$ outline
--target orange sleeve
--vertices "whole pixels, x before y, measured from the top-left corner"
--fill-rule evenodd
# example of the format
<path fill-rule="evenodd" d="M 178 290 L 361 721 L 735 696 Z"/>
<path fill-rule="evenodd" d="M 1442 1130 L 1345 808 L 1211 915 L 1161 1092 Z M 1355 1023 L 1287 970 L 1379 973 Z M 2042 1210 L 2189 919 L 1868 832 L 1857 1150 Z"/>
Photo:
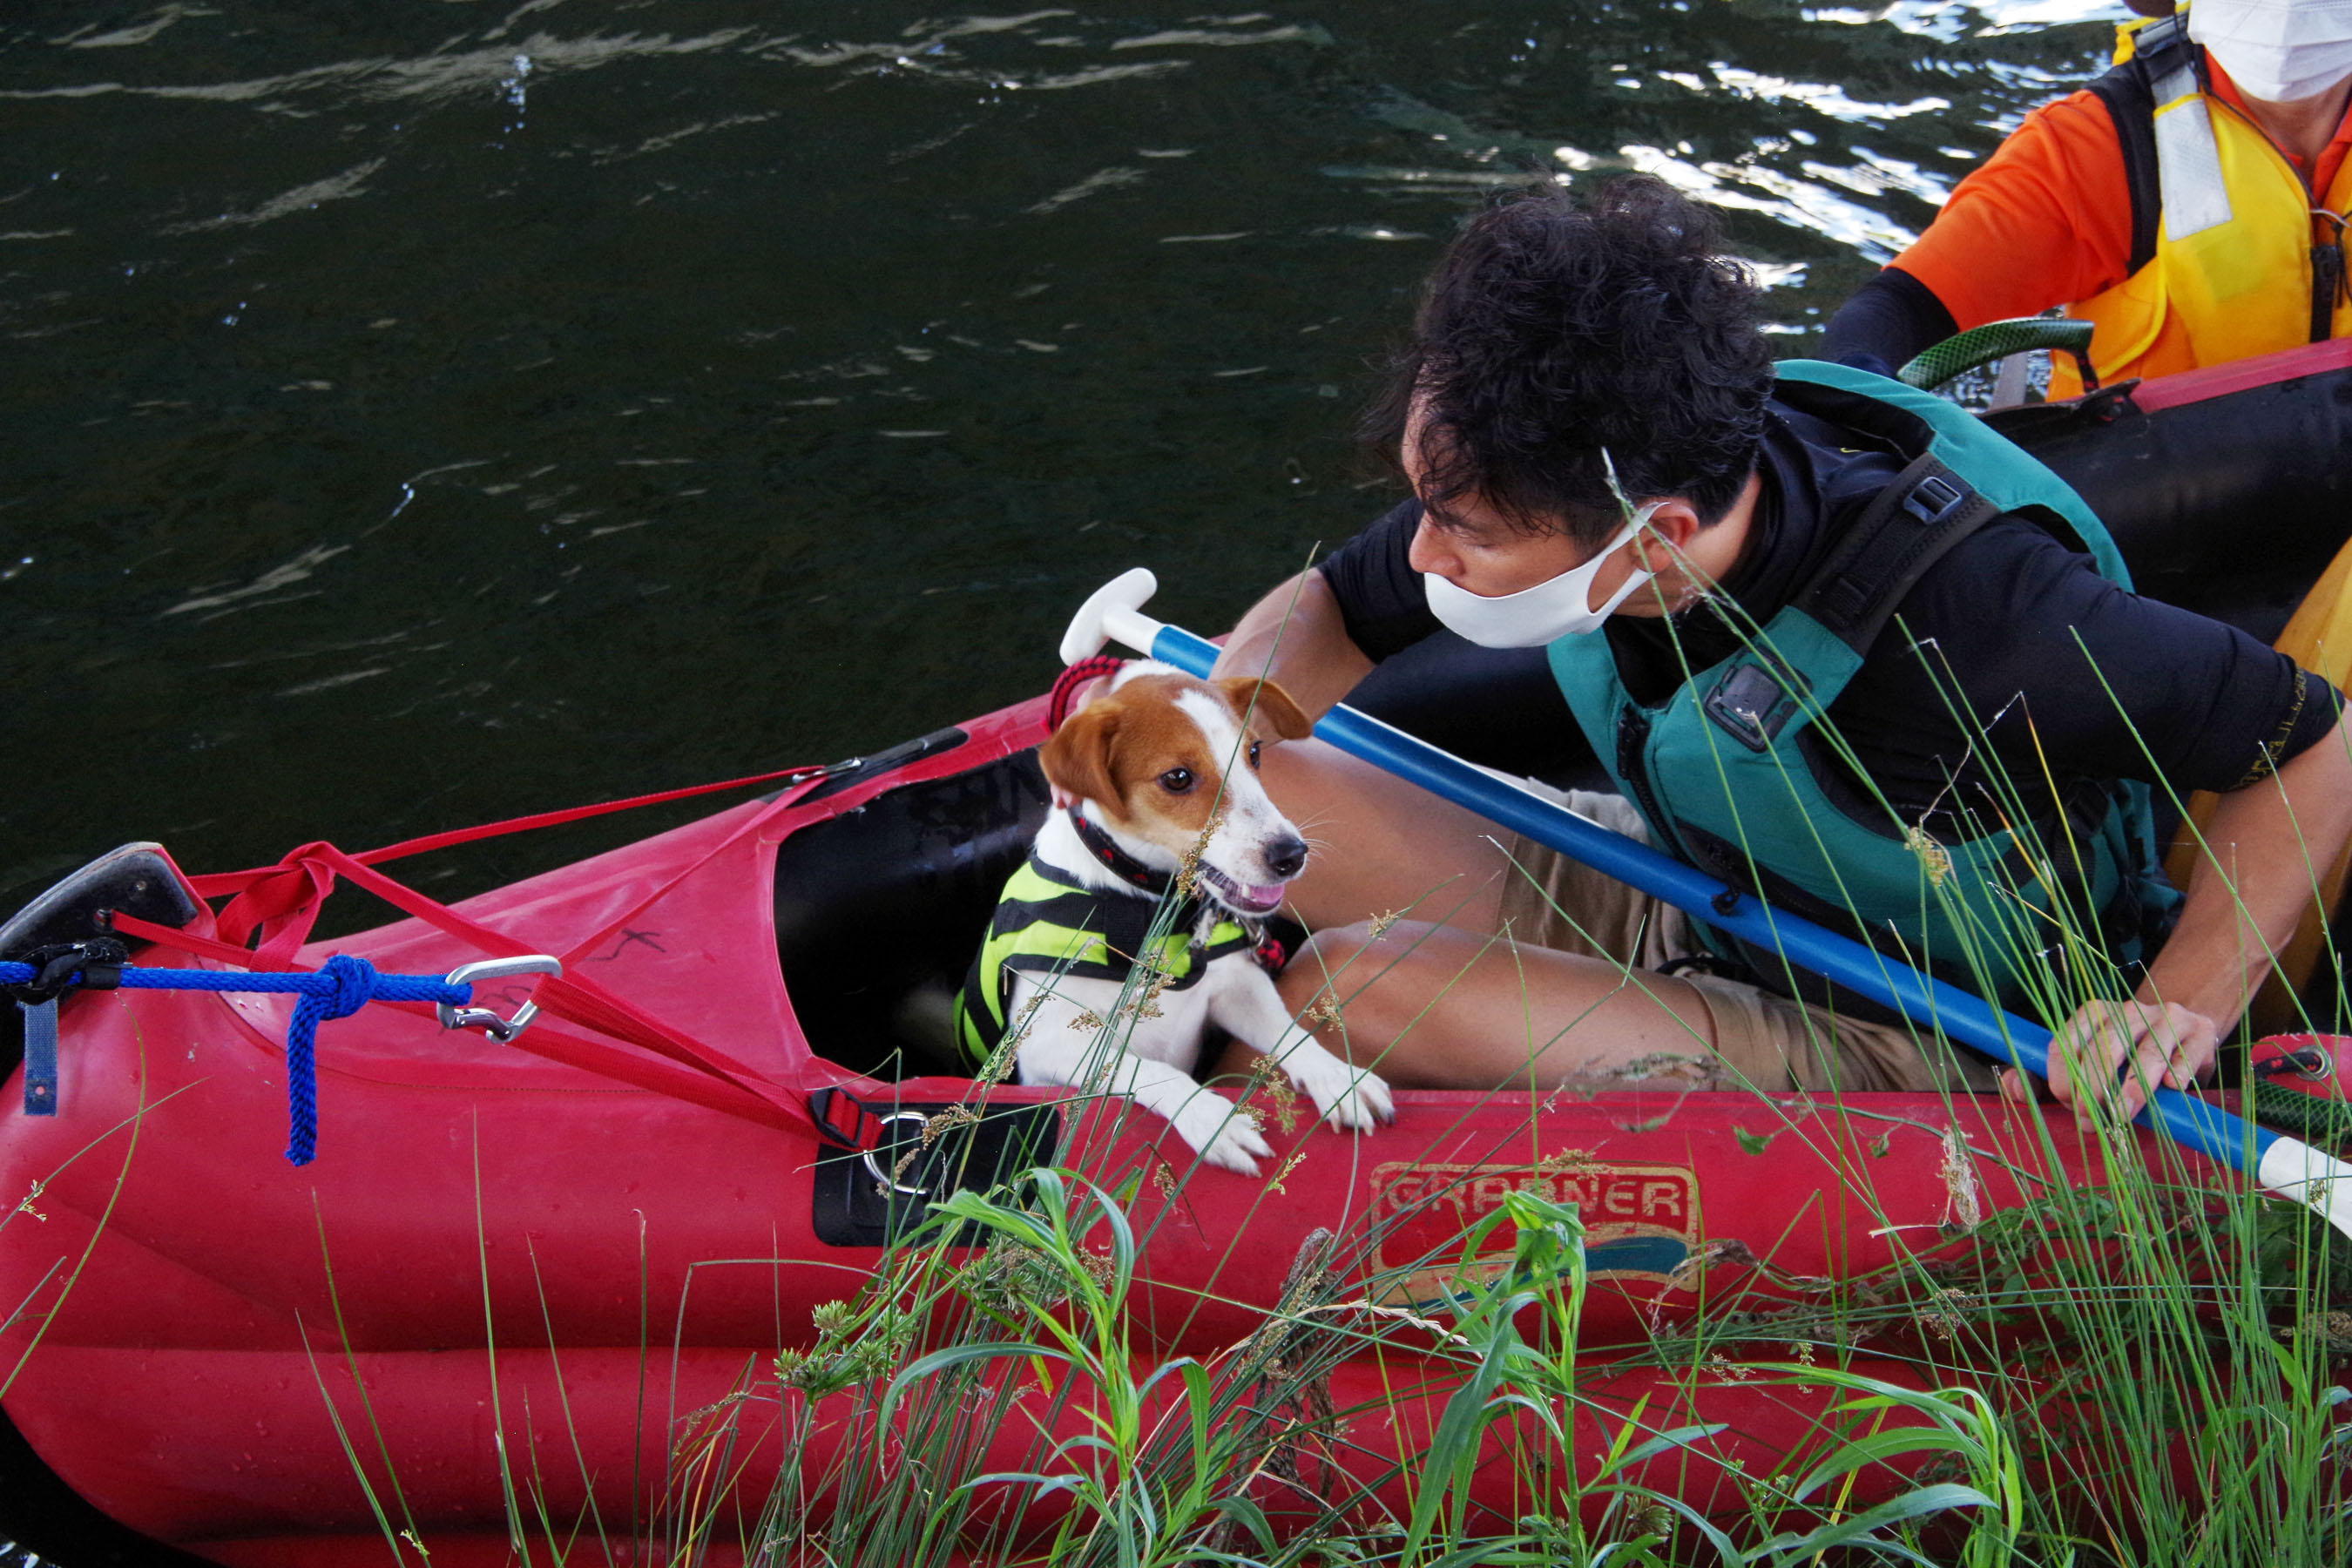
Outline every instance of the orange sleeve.
<path fill-rule="evenodd" d="M 1963 179 L 1924 235 L 1893 263 L 1926 284 L 1945 305 L 1961 330 L 2084 300 L 2125 279 L 2130 253 L 2130 208 L 2121 146 L 2106 108 L 2085 90 L 2032 110 L 1985 163 Z"/>

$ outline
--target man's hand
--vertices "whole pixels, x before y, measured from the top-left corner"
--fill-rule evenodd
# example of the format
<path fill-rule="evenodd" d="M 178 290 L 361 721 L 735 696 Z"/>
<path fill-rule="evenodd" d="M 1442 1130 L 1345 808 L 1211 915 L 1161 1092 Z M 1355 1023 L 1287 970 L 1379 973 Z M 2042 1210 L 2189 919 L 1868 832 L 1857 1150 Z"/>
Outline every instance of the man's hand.
<path fill-rule="evenodd" d="M 1373 668 L 1372 661 L 1349 639 L 1337 599 L 1320 572 L 1311 569 L 1276 586 L 1240 619 L 1223 646 L 1212 675 L 1265 677 L 1277 681 L 1308 717 L 1320 718 Z"/>
<path fill-rule="evenodd" d="M 2051 1052 L 2052 1087 L 2057 1097 L 2087 1121 L 2101 1105 L 2127 1118 L 2137 1113 L 2155 1083 L 2184 1089 L 2218 1055 L 2218 1019 L 2237 1019 L 2314 900 L 2315 868 L 2330 866 L 2352 835 L 2352 752 L 2340 723 L 2328 736 L 2288 760 L 2274 776 L 2223 795 L 2203 833 L 2201 851 L 2175 928 L 2132 1003 L 2086 1005 L 2055 1034 Z M 2032 1090 L 2021 1072 L 2001 1079 L 2005 1096 L 2022 1100 Z M 2158 994 L 2183 999 L 2172 1005 L 2147 999 Z"/>
<path fill-rule="evenodd" d="M 2122 1003 L 2095 1002 L 2081 1008 L 2053 1035 L 2050 1049 L 2050 1082 L 2053 1094 L 2086 1123 L 2104 1111 L 2124 1123 L 2137 1114 L 2156 1085 L 2186 1089 L 2216 1061 L 2220 1033 L 2212 1019 L 2180 1005 L 2136 1000 Z M 2002 1096 L 2019 1103 L 2029 1100 L 2032 1092 L 2024 1074 L 2011 1069 L 2000 1078 Z"/>

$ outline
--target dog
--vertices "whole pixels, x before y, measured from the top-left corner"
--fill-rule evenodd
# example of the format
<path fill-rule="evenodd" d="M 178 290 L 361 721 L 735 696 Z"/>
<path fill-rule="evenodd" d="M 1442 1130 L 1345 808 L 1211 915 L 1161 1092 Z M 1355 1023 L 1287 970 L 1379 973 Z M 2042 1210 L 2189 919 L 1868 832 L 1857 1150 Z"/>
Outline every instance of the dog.
<path fill-rule="evenodd" d="M 1104 1087 L 1163 1117 L 1210 1163 L 1248 1176 L 1273 1152 L 1252 1119 L 1193 1079 L 1206 1027 L 1213 1024 L 1269 1058 L 1332 1124 L 1360 1132 L 1394 1118 L 1390 1089 L 1378 1076 L 1338 1058 L 1293 1021 L 1270 976 L 1282 959 L 1265 928 L 1308 858 L 1306 841 L 1269 800 L 1256 771 L 1264 744 L 1308 736 L 1312 723 L 1277 684 L 1241 677 L 1205 681 L 1145 659 L 1123 666 L 1107 690 L 1058 725 L 1038 753 L 1054 804 L 1027 859 L 1010 879 L 955 1009 L 958 1042 L 977 1070 L 1013 1032 L 1019 1082 Z M 1155 940 L 1150 930 L 1171 887 L 1181 900 L 1171 925 Z M 1151 966 L 1139 986 L 1129 984 L 1139 959 Z"/>

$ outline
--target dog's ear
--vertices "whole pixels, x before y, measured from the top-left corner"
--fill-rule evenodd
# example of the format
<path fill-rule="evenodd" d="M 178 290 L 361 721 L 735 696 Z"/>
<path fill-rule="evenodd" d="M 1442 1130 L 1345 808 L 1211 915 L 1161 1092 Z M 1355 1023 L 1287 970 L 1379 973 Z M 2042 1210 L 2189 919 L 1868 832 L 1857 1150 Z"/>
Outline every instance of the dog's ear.
<path fill-rule="evenodd" d="M 1098 701 L 1070 716 L 1040 748 L 1039 762 L 1059 805 L 1076 799 L 1092 800 L 1123 816 L 1125 805 L 1110 771 L 1109 755 L 1121 712 L 1116 704 Z"/>
<path fill-rule="evenodd" d="M 1312 734 L 1313 723 L 1287 693 L 1274 680 L 1244 677 L 1228 677 L 1213 681 L 1237 713 L 1250 715 L 1254 726 L 1281 740 L 1301 740 Z"/>

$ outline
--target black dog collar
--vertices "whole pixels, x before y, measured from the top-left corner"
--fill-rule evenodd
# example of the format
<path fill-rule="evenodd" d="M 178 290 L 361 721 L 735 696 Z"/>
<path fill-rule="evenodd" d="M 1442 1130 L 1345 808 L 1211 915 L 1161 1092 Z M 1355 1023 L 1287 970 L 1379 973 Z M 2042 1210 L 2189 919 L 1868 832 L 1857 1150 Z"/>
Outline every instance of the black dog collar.
<path fill-rule="evenodd" d="M 1115 876 L 1155 900 L 1164 897 L 1174 880 L 1171 873 L 1153 870 L 1119 847 L 1104 830 L 1073 807 L 1066 811 L 1082 846 Z M 1307 933 L 1305 927 L 1279 914 L 1251 920 L 1221 910 L 1219 918 L 1235 924 L 1246 936 L 1254 958 L 1268 973 L 1279 974 L 1302 944 Z M 1201 900 L 1190 898 L 1177 914 L 1175 929 L 1189 930 L 1197 922 Z"/>
<path fill-rule="evenodd" d="M 1172 873 L 1152 869 L 1121 848 L 1101 827 L 1089 820 L 1074 806 L 1066 810 L 1082 846 L 1111 874 L 1154 899 L 1164 897 L 1173 881 Z"/>

